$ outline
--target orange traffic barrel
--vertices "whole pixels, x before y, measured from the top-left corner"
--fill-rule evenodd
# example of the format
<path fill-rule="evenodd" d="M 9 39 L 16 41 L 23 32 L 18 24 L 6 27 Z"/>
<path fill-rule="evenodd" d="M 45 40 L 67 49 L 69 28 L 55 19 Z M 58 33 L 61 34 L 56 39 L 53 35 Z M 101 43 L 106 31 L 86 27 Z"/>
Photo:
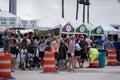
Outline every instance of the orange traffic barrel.
<path fill-rule="evenodd" d="M 0 78 L 11 78 L 11 58 L 9 53 L 6 53 L 0 52 Z"/>
<path fill-rule="evenodd" d="M 45 51 L 44 60 L 43 72 L 55 72 L 56 71 L 55 66 L 55 61 L 54 52 L 49 50 L 47 51 Z"/>
<path fill-rule="evenodd" d="M 89 67 L 92 68 L 99 68 L 99 58 L 97 57 L 94 61 L 93 63 L 89 63 Z"/>
<path fill-rule="evenodd" d="M 108 49 L 107 64 L 109 66 L 116 66 L 117 64 L 117 63 L 116 50 L 114 49 Z"/>

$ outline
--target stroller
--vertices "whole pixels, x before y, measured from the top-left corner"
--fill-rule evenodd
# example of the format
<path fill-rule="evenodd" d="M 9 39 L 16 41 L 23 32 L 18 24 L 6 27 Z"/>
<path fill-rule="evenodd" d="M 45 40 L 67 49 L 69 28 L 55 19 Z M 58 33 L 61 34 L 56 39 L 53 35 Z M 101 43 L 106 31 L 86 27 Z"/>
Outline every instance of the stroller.
<path fill-rule="evenodd" d="M 40 59 L 38 53 L 39 55 L 39 51 L 36 50 L 35 55 L 33 61 L 33 65 L 32 66 L 33 68 L 37 67 L 39 69 L 41 65 L 41 57 Z"/>

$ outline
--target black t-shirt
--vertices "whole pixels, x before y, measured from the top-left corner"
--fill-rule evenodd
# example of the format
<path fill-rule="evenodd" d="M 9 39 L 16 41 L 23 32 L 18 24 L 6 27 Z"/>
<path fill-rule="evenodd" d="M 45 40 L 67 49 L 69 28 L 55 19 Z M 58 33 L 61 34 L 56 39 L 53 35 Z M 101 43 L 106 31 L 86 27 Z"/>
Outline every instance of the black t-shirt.
<path fill-rule="evenodd" d="M 81 54 L 85 54 L 86 53 L 85 42 L 86 41 L 80 41 L 79 44 L 82 49 L 80 51 Z"/>
<path fill-rule="evenodd" d="M 31 45 L 29 45 L 28 48 L 28 53 L 33 53 L 34 54 L 35 47 Z"/>

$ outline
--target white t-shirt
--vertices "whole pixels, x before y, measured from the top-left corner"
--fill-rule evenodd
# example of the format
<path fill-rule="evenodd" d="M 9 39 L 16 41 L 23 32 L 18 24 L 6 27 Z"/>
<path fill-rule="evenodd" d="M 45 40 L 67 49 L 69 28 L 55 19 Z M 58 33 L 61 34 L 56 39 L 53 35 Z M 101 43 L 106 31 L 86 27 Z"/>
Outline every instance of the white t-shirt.
<path fill-rule="evenodd" d="M 80 45 L 77 43 L 75 45 L 75 49 L 78 51 L 82 50 L 81 49 Z"/>

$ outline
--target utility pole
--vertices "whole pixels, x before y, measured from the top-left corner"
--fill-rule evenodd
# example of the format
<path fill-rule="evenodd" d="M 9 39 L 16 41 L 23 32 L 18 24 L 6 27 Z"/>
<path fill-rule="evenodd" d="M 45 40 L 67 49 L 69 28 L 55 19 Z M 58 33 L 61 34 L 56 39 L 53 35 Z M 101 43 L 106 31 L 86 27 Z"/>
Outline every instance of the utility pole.
<path fill-rule="evenodd" d="M 62 18 L 64 18 L 64 0 L 62 0 Z"/>
<path fill-rule="evenodd" d="M 85 23 L 85 4 L 83 4 L 83 23 Z"/>
<path fill-rule="evenodd" d="M 87 23 L 89 23 L 89 4 L 87 7 Z"/>
<path fill-rule="evenodd" d="M 89 10 L 90 0 L 86 0 L 87 10 L 87 23 L 89 23 Z"/>
<path fill-rule="evenodd" d="M 78 20 L 78 15 L 79 5 L 78 0 L 77 0 L 77 4 L 76 11 L 76 20 Z"/>

